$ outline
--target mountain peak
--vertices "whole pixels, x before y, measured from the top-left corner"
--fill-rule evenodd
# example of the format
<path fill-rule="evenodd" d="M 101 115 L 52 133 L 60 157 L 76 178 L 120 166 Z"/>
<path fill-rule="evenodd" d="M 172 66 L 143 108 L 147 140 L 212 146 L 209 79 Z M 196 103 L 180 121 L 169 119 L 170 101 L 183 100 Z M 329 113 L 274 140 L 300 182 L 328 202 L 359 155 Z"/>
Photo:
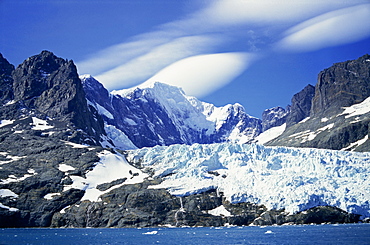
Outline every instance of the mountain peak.
<path fill-rule="evenodd" d="M 14 70 L 14 66 L 7 61 L 2 55 L 0 52 L 0 103 L 8 102 L 9 101 L 13 99 L 13 91 L 12 93 L 13 85 L 12 73 Z"/>
<path fill-rule="evenodd" d="M 14 102 L 12 107 L 2 108 L 2 114 L 7 116 L 10 119 L 18 119 L 27 115 L 37 114 L 46 117 L 64 122 L 68 124 L 72 124 L 97 140 L 104 131 L 102 119 L 95 117 L 88 107 L 81 81 L 78 76 L 76 67 L 73 62 L 55 56 L 52 52 L 46 51 L 42 51 L 40 54 L 30 57 L 17 67 L 9 76 L 9 91 L 15 96 L 11 96 Z M 1 67 L 8 67 L 6 71 L 10 71 L 11 66 L 6 64 L 5 59 L 0 59 Z M 1 78 L 7 74 L 2 72 Z M 4 78 L 0 82 L 5 83 Z"/>

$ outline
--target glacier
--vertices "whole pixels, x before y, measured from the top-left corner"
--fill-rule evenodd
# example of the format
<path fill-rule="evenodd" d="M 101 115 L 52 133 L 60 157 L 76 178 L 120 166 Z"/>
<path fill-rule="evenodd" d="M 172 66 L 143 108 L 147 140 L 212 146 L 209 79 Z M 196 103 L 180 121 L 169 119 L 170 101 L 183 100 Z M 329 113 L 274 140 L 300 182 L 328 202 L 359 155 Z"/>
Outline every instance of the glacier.
<path fill-rule="evenodd" d="M 215 189 L 232 203 L 247 202 L 265 205 L 269 209 L 285 210 L 291 214 L 321 205 L 328 205 L 337 207 L 351 213 L 360 214 L 363 218 L 370 217 L 370 153 L 365 153 L 341 151 L 307 148 L 269 147 L 257 144 L 217 143 L 219 144 L 203 144 L 160 146 L 127 151 L 126 158 L 131 164 L 141 164 L 143 171 L 149 170 L 154 173 L 152 177 L 163 177 L 163 182 L 158 185 L 151 186 L 151 188 L 166 188 L 172 195 L 183 196 L 204 192 L 211 189 Z"/>

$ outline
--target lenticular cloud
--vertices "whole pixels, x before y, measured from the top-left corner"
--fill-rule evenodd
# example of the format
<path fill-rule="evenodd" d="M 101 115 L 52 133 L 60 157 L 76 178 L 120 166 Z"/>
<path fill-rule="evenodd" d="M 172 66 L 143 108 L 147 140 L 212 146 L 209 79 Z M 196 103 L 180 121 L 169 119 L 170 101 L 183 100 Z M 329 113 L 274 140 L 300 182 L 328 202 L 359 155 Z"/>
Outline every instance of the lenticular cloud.
<path fill-rule="evenodd" d="M 165 68 L 144 83 L 148 83 L 157 81 L 166 83 L 175 86 L 181 87 L 187 94 L 198 97 L 204 96 L 218 89 L 228 83 L 244 71 L 252 60 L 256 58 L 256 55 L 245 53 L 219 53 L 217 54 L 212 54 L 193 56 L 176 62 Z"/>
<path fill-rule="evenodd" d="M 323 48 L 340 45 L 357 41 L 370 36 L 370 4 L 366 4 L 330 12 L 320 16 L 311 19 L 298 25 L 287 31 L 287 36 L 282 41 L 278 43 L 277 47 L 282 50 L 304 52 L 316 50 Z"/>

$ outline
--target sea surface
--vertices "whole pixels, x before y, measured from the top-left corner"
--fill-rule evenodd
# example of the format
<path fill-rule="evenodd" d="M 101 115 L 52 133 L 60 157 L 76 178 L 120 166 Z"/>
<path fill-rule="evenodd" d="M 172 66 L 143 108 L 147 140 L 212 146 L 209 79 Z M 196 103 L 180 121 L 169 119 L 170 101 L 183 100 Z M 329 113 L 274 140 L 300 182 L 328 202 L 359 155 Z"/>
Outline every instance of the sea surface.
<path fill-rule="evenodd" d="M 285 226 L 247 227 L 224 227 L 172 228 L 144 228 L 140 229 L 130 228 L 94 228 L 80 229 L 74 228 L 68 229 L 60 228 L 54 229 L 38 228 L 22 229 L 24 228 L 6 229 L 0 229 L 0 244 L 77 244 L 81 245 L 88 244 L 139 244 L 143 245 L 150 244 L 200 244 L 204 245 L 219 244 L 267 244 L 313 244 L 317 245 L 322 244 L 370 244 L 370 224 L 346 224 L 342 225 L 307 225 Z"/>

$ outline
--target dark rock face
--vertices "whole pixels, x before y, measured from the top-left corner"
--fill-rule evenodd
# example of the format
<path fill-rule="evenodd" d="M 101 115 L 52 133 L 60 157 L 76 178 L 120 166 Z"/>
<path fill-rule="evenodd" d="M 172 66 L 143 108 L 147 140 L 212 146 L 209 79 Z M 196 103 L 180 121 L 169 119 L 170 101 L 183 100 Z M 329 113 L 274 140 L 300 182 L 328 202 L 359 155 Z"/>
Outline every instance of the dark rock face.
<path fill-rule="evenodd" d="M 305 118 L 310 116 L 311 105 L 315 92 L 315 87 L 311 85 L 307 85 L 303 90 L 293 96 L 291 102 L 290 112 L 286 119 L 287 125 L 287 127 L 291 126 L 299 122 Z"/>
<path fill-rule="evenodd" d="M 319 206 L 294 214 L 288 214 L 281 210 L 272 210 L 264 212 L 261 216 L 254 220 L 253 223 L 255 225 L 269 225 L 296 224 L 321 224 L 325 223 L 336 224 L 351 223 L 355 223 L 359 222 L 360 216 L 355 214 L 351 214 L 344 211 L 338 208 L 329 206 Z"/>
<path fill-rule="evenodd" d="M 10 119 L 16 119 L 20 117 L 24 117 L 28 113 L 39 114 L 39 117 L 48 118 L 65 122 L 69 122 L 95 139 L 95 144 L 97 144 L 100 135 L 104 134 L 104 124 L 102 119 L 96 112 L 94 108 L 88 108 L 84 91 L 75 66 L 73 62 L 56 57 L 53 53 L 44 50 L 41 54 L 30 57 L 21 64 L 12 72 L 12 66 L 2 59 L 0 64 L 2 73 L 0 76 L 5 89 L 2 97 L 2 101 L 13 99 L 15 101 L 5 108 L 2 108 L 0 112 L 3 118 Z"/>
<path fill-rule="evenodd" d="M 275 108 L 268 109 L 263 112 L 262 117 L 262 131 L 265 131 L 273 127 L 281 126 L 281 125 L 285 123 L 287 119 L 286 119 L 289 114 L 291 110 L 291 107 L 288 107 L 286 111 L 283 107 L 273 107 Z"/>
<path fill-rule="evenodd" d="M 56 212 L 53 217 L 51 225 L 54 227 L 142 227 L 165 226 L 223 226 L 227 224 L 240 226 L 245 225 L 274 225 L 291 224 L 354 223 L 359 221 L 359 215 L 351 214 L 337 208 L 328 206 L 317 207 L 295 214 L 290 214 L 286 213 L 282 210 L 268 210 L 262 205 L 257 205 L 250 203 L 231 203 L 225 200 L 222 195 L 218 195 L 216 191 L 212 190 L 199 194 L 192 195 L 184 197 L 177 197 L 169 195 L 168 192 L 162 189 L 147 189 L 149 182 L 143 184 L 129 185 L 123 186 L 102 196 L 102 202 L 89 202 L 91 201 L 78 202 L 61 212 Z M 221 206 L 221 204 L 230 215 L 212 215 L 210 211 Z"/>
<path fill-rule="evenodd" d="M 287 119 L 287 127 L 284 133 L 275 139 L 269 142 L 268 145 L 273 145 L 297 147 L 308 147 L 338 150 L 370 151 L 370 132 L 369 128 L 370 124 L 370 113 L 361 113 L 355 117 L 343 113 L 345 108 L 362 102 L 370 96 L 370 55 L 364 55 L 358 59 L 335 64 L 331 67 L 321 72 L 318 79 L 315 89 L 310 85 L 293 97 L 291 111 Z M 303 121 L 304 117 L 308 120 Z"/>
<path fill-rule="evenodd" d="M 0 54 L 0 103 L 6 103 L 12 100 L 13 100 L 14 95 L 13 94 L 13 82 L 12 73 L 14 70 L 14 66 L 12 65 Z"/>
<path fill-rule="evenodd" d="M 337 113 L 341 107 L 347 107 L 361 102 L 370 96 L 370 55 L 367 54 L 355 60 L 348 61 L 334 64 L 333 66 L 320 72 L 318 76 L 318 81 L 316 86 L 315 95 L 312 102 L 312 107 L 311 111 L 314 116 L 324 113 L 327 115 L 329 113 Z"/>
<path fill-rule="evenodd" d="M 0 160 L 2 163 L 0 173 L 0 189 L 11 190 L 17 197 L 0 196 L 0 203 L 7 206 L 18 210 L 12 210 L 4 208 L 0 208 L 0 227 L 46 227 L 50 226 L 52 217 L 54 213 L 69 205 L 73 204 L 80 200 L 85 191 L 74 189 L 63 191 L 63 186 L 72 180 L 59 170 L 60 164 L 65 164 L 75 168 L 74 175 L 83 176 L 87 169 L 91 168 L 99 159 L 96 154 L 102 149 L 98 147 L 84 148 L 75 148 L 62 141 L 60 135 L 63 135 L 64 128 L 52 128 L 53 133 L 50 137 L 45 133 L 43 136 L 40 131 L 27 129 L 26 125 L 29 125 L 29 121 L 25 119 L 22 121 L 16 121 L 12 124 L 0 128 L 0 151 L 4 154 Z M 44 196 L 50 193 L 60 193 L 51 199 L 46 199 Z"/>
<path fill-rule="evenodd" d="M 183 143 L 180 133 L 173 123 L 164 109 L 152 98 L 144 95 L 144 91 L 140 89 L 135 90 L 129 98 L 118 96 L 110 95 L 108 91 L 97 81 L 91 77 L 83 80 L 84 89 L 85 89 L 88 100 L 104 108 L 113 116 L 109 116 L 101 114 L 107 123 L 116 127 L 126 134 L 133 143 L 138 147 L 151 147 L 157 145 Z"/>

